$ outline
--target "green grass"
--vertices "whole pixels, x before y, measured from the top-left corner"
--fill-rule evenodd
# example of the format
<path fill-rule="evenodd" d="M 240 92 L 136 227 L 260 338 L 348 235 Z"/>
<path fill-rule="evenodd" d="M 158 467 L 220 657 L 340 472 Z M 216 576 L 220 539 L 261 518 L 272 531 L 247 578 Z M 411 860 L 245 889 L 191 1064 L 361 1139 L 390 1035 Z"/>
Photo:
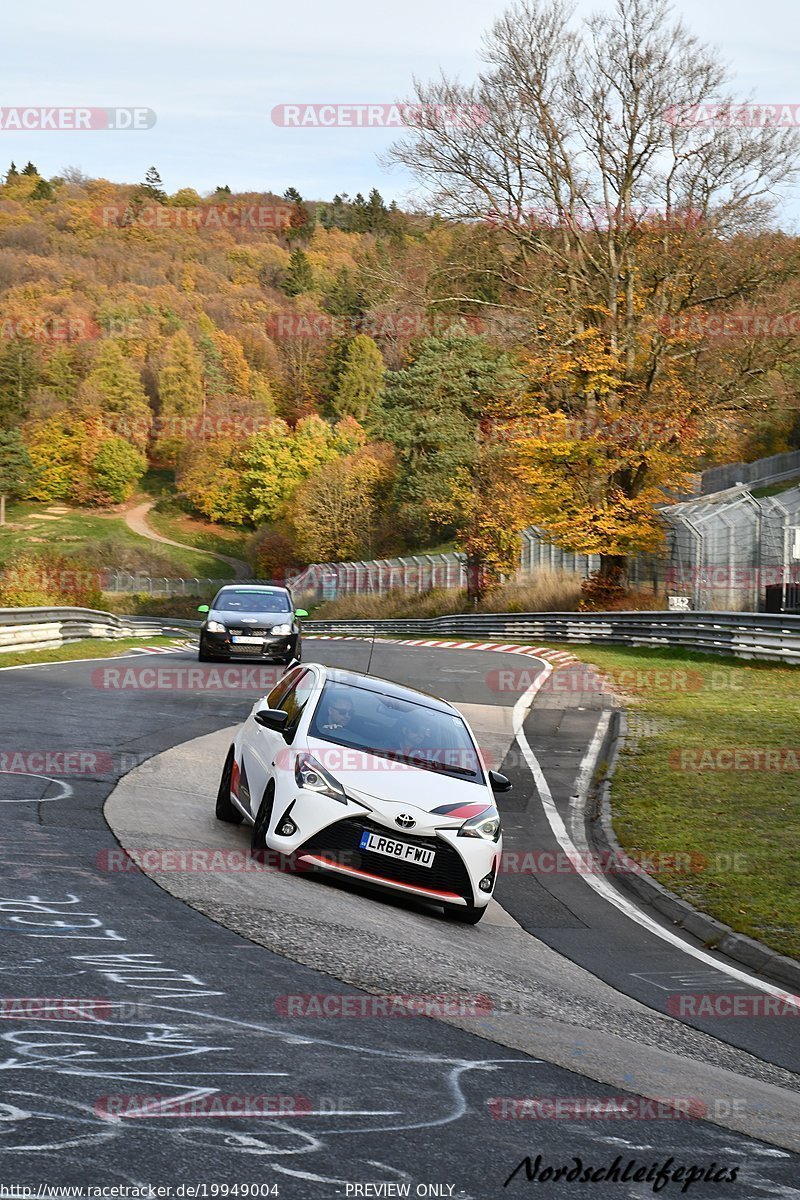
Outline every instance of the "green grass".
<path fill-rule="evenodd" d="M 65 514 L 49 513 L 47 509 L 68 506 L 25 503 L 9 505 L 7 513 L 7 525 L 0 527 L 0 569 L 14 553 L 25 550 L 45 555 L 49 553 L 79 555 L 84 563 L 88 559 L 92 569 L 107 567 L 162 576 L 192 577 L 210 575 L 227 579 L 232 573 L 232 569 L 203 555 L 153 542 L 134 533 L 119 514 L 101 514 L 93 510 L 69 507 Z"/>
<path fill-rule="evenodd" d="M 751 495 L 757 498 L 762 498 L 780 494 L 797 486 L 800 482 L 800 475 L 794 478 L 756 488 L 751 490 Z"/>
<path fill-rule="evenodd" d="M 113 657 L 122 654 L 135 647 L 158 645 L 173 645 L 175 638 L 163 636 L 154 636 L 150 638 L 137 638 L 113 640 L 93 639 L 84 639 L 56 648 L 33 651 L 0 653 L 0 667 L 28 665 L 40 663 L 68 661 L 77 659 Z"/>
<path fill-rule="evenodd" d="M 199 549 L 244 559 L 245 546 L 247 535 L 235 530 L 209 522 L 197 519 L 174 508 L 167 510 L 155 508 L 148 515 L 148 522 L 156 532 Z M 218 563 L 221 569 L 219 577 L 223 578 L 233 574 L 232 569 L 223 563 Z"/>
<path fill-rule="evenodd" d="M 622 845 L 631 854 L 704 856 L 696 861 L 707 866 L 690 872 L 664 871 L 654 876 L 666 887 L 701 910 L 788 956 L 800 958 L 800 889 L 796 878 L 800 856 L 800 770 L 749 769 L 725 770 L 706 764 L 703 769 L 686 769 L 686 761 L 702 767 L 702 760 L 691 756 L 710 749 L 793 750 L 800 756 L 800 671 L 790 667 L 744 664 L 739 660 L 656 650 L 570 647 L 572 654 L 608 672 L 642 672 L 641 677 L 618 676 L 631 728 L 612 783 L 613 826 Z M 681 686 L 682 672 L 688 676 L 688 687 Z M 663 673 L 653 681 L 652 668 Z"/>

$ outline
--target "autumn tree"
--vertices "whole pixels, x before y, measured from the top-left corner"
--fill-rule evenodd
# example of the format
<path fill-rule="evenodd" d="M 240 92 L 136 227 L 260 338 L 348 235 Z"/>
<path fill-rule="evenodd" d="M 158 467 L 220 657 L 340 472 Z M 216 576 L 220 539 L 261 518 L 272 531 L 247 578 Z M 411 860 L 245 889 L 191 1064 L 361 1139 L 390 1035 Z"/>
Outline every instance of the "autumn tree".
<path fill-rule="evenodd" d="M 176 475 L 176 483 L 179 494 L 197 511 L 211 520 L 236 525 L 248 524 L 250 514 L 246 491 L 243 481 L 245 443 L 229 437 L 219 437 L 204 441 L 196 441 L 188 444 L 181 455 Z"/>
<path fill-rule="evenodd" d="M 255 523 L 277 520 L 299 485 L 324 463 L 351 452 L 364 443 L 364 432 L 354 420 L 343 420 L 332 426 L 316 415 L 300 419 L 293 431 L 283 420 L 276 420 L 267 428 L 250 439 L 243 453 L 244 468 L 243 483 L 246 490 L 249 519 Z"/>
<path fill-rule="evenodd" d="M 128 498 L 146 469 L 146 460 L 129 440 L 112 432 L 109 426 L 107 414 L 89 404 L 40 419 L 29 421 L 23 429 L 23 435 L 33 467 L 32 480 L 26 493 L 31 499 L 45 501 L 64 500 L 79 504 L 107 505 L 121 502 Z"/>
<path fill-rule="evenodd" d="M 288 239 L 301 238 L 307 241 L 313 234 L 315 222 L 308 207 L 304 203 L 301 195 L 297 189 L 290 187 L 286 191 L 283 198 L 291 204 L 288 225 L 286 232 Z"/>
<path fill-rule="evenodd" d="M 152 450 L 160 462 L 174 463 L 184 442 L 192 438 L 203 412 L 204 396 L 201 358 L 187 332 L 182 329 L 173 334 L 166 346 L 158 376 L 158 391 L 160 407 L 156 426 L 157 432 Z"/>
<path fill-rule="evenodd" d="M 97 504 L 119 504 L 129 499 L 147 467 L 147 462 L 143 454 L 124 438 L 115 436 L 103 440 L 90 464 L 89 471 L 88 499 Z"/>
<path fill-rule="evenodd" d="M 146 447 L 153 418 L 152 412 L 147 395 L 143 387 L 139 368 L 126 354 L 119 340 L 110 338 L 103 341 L 89 374 L 79 388 L 78 397 L 80 403 L 97 409 L 106 421 L 109 430 L 140 448 Z"/>
<path fill-rule="evenodd" d="M 618 578 L 626 566 L 619 547 L 646 548 L 652 526 L 646 521 L 643 539 L 615 537 L 630 510 L 664 497 L 669 458 L 677 480 L 708 446 L 697 432 L 752 404 L 767 357 L 778 366 L 781 352 L 761 347 L 755 373 L 749 338 L 731 358 L 724 388 L 702 368 L 712 337 L 682 335 L 681 318 L 754 305 L 793 268 L 772 247 L 766 224 L 776 194 L 796 173 L 797 133 L 758 122 L 734 128 L 724 117 L 735 105 L 719 60 L 672 18 L 663 0 L 617 0 L 614 8 L 572 23 L 572 10 L 562 1 L 520 0 L 496 21 L 485 43 L 486 68 L 473 86 L 445 79 L 417 88 L 421 116 L 392 157 L 415 172 L 444 216 L 484 223 L 505 248 L 495 269 L 503 291 L 494 299 L 456 284 L 448 299 L 524 317 L 532 360 L 531 389 L 542 400 L 541 441 L 553 441 L 549 461 L 541 443 L 534 448 L 545 485 L 535 490 L 533 518 L 544 524 L 554 497 L 571 497 L 576 461 L 584 472 L 594 450 L 560 422 L 564 413 L 583 430 L 597 430 L 605 421 L 604 458 L 586 499 L 592 514 L 558 539 L 575 550 L 600 549 L 603 571 Z M 649 455 L 632 456 L 625 431 L 635 422 L 657 442 Z M 609 369 L 584 373 L 579 362 L 588 344 L 598 343 Z M 712 96 L 724 116 L 698 122 L 692 114 Z M 758 231 L 765 253 L 741 255 L 740 238 Z M 695 423 L 688 440 L 675 436 L 687 414 Z M 455 106 L 475 119 L 452 122 L 447 116 Z M 553 414 L 551 434 L 546 434 L 547 413 Z"/>
<path fill-rule="evenodd" d="M 296 534 L 298 550 L 304 561 L 327 561 L 372 556 L 380 508 L 380 491 L 389 476 L 390 468 L 385 458 L 363 449 L 360 453 L 341 456 L 323 464 L 295 491 L 290 507 L 290 518 Z"/>

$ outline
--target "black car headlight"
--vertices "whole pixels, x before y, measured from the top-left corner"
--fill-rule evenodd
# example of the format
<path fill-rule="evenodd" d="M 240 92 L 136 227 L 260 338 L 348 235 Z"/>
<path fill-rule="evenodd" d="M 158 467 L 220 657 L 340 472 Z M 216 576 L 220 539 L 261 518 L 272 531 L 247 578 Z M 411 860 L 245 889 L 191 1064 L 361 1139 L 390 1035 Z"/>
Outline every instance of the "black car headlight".
<path fill-rule="evenodd" d="M 280 636 L 286 636 L 292 634 L 292 628 L 291 624 L 281 624 L 272 627 L 271 632 L 273 635 Z"/>
<path fill-rule="evenodd" d="M 348 801 L 344 790 L 337 780 L 309 753 L 301 753 L 296 758 L 294 771 L 296 783 L 300 787 L 325 795 L 346 805 Z"/>
<path fill-rule="evenodd" d="M 222 633 L 226 633 L 226 627 L 222 622 L 215 620 L 208 620 L 206 626 L 206 632 Z"/>
<path fill-rule="evenodd" d="M 477 838 L 493 842 L 498 842 L 501 832 L 501 823 L 498 811 L 492 807 L 488 807 L 484 811 L 465 821 L 458 831 L 458 836 Z"/>

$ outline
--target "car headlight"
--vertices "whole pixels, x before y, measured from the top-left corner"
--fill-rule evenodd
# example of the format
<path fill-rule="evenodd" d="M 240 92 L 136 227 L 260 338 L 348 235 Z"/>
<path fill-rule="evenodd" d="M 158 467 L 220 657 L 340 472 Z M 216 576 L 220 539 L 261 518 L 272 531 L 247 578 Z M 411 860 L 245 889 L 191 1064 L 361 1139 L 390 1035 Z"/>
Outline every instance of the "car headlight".
<path fill-rule="evenodd" d="M 298 786 L 327 796 L 338 801 L 343 804 L 347 805 L 347 797 L 341 785 L 311 754 L 302 753 L 297 756 L 294 769 L 295 779 Z"/>
<path fill-rule="evenodd" d="M 464 822 L 458 832 L 458 836 L 477 838 L 494 842 L 498 842 L 501 831 L 501 823 L 499 814 L 496 809 L 490 807 Z"/>
<path fill-rule="evenodd" d="M 214 620 L 209 620 L 206 625 L 206 629 L 208 632 L 225 633 L 226 629 L 225 625 L 221 622 Z"/>
<path fill-rule="evenodd" d="M 290 624 L 283 624 L 272 627 L 272 635 L 288 635 L 292 633 L 292 628 Z"/>

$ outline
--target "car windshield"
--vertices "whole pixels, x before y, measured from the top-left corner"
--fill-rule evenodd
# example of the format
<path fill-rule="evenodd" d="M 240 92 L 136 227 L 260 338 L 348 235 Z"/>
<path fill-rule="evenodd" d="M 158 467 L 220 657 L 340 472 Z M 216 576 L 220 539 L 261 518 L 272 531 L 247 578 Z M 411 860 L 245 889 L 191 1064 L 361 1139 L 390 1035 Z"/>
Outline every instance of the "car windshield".
<path fill-rule="evenodd" d="M 291 613 L 291 604 L 287 594 L 279 592 L 255 592 L 234 589 L 220 592 L 212 605 L 215 610 L 244 612 L 249 613 Z"/>
<path fill-rule="evenodd" d="M 423 704 L 382 694 L 353 685 L 327 681 L 309 727 L 309 735 L 369 754 L 409 764 L 424 769 L 480 783 L 484 780 L 474 743 L 462 718 L 457 714 L 428 707 Z"/>

